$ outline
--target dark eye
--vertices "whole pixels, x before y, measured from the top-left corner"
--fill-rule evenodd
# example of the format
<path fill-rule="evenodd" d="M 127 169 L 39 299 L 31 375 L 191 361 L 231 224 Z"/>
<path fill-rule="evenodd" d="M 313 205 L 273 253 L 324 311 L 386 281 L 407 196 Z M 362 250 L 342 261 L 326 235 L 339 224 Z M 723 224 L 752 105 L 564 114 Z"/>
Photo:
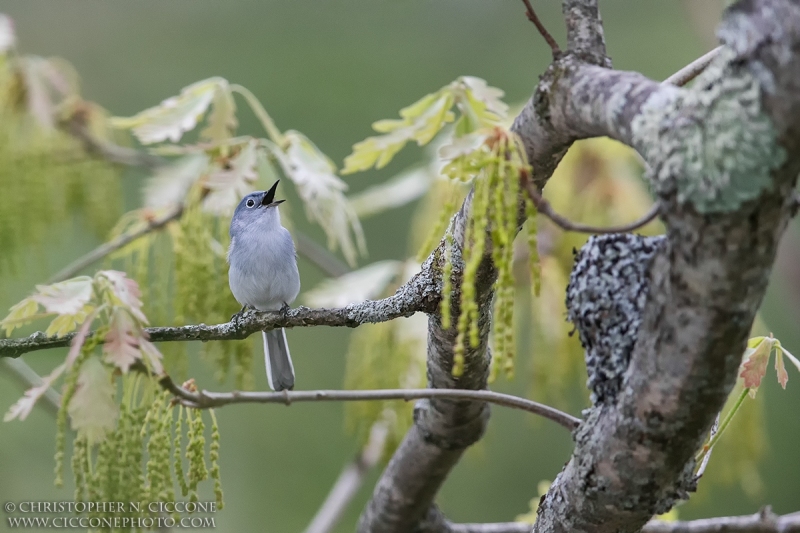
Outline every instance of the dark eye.
<path fill-rule="evenodd" d="M 248 208 L 252 208 L 255 204 L 255 201 L 252 199 L 248 199 L 246 203 L 246 205 Z"/>

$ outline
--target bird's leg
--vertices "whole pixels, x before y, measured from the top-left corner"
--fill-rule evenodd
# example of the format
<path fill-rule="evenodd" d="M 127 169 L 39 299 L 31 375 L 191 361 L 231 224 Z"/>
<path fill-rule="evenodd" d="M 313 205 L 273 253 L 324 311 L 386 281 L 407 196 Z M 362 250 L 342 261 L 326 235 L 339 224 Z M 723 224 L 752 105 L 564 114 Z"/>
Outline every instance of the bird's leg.
<path fill-rule="evenodd" d="M 236 322 L 240 321 L 243 317 L 248 307 L 246 304 L 242 306 L 241 310 L 236 313 L 232 315 L 230 321 L 232 322 Z"/>
<path fill-rule="evenodd" d="M 290 307 L 288 303 L 284 302 L 283 301 L 283 305 L 279 311 L 284 319 L 288 318 L 288 314 L 291 308 Z"/>

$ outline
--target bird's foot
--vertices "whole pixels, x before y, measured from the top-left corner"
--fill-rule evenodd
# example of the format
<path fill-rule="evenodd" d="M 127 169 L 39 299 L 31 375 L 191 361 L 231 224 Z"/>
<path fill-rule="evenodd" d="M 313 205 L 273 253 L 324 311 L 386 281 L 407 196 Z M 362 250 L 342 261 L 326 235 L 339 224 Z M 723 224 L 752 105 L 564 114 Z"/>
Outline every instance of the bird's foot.
<path fill-rule="evenodd" d="M 230 322 L 239 322 L 244 316 L 244 315 L 248 309 L 248 305 L 243 305 L 240 311 L 239 311 L 231 316 Z"/>
<path fill-rule="evenodd" d="M 288 315 L 291 309 L 288 303 L 284 302 L 282 307 L 281 307 L 279 311 L 284 319 L 288 318 Z"/>

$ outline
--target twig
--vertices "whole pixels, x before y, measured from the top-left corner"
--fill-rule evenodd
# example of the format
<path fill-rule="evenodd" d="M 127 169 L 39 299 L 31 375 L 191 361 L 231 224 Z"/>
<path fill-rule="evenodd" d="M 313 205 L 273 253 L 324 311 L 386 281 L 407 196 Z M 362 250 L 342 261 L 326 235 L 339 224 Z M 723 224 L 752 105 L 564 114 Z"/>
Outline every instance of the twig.
<path fill-rule="evenodd" d="M 51 277 L 47 282 L 49 284 L 59 282 L 73 277 L 85 268 L 139 238 L 153 231 L 161 228 L 170 222 L 180 217 L 183 211 L 183 205 L 178 205 L 159 217 L 153 219 L 146 225 L 135 231 L 121 235 L 110 241 L 101 245 L 68 265 Z"/>
<path fill-rule="evenodd" d="M 346 264 L 324 247 L 307 235 L 294 229 L 292 233 L 295 239 L 298 253 L 313 263 L 329 276 L 334 277 L 338 277 L 352 271 Z"/>
<path fill-rule="evenodd" d="M 637 220 L 628 224 L 614 227 L 596 227 L 571 221 L 556 212 L 547 200 L 543 198 L 534 185 L 527 177 L 523 177 L 523 184 L 529 196 L 536 207 L 537 211 L 549 219 L 559 227 L 567 231 L 596 234 L 625 233 L 633 231 L 644 226 L 657 217 L 660 207 L 658 203 L 654 204 L 651 208 L 644 216 Z"/>
<path fill-rule="evenodd" d="M 123 165 L 142 167 L 152 170 L 162 166 L 166 163 L 164 159 L 146 152 L 124 147 L 98 139 L 92 135 L 85 124 L 85 118 L 79 110 L 65 125 L 66 131 L 71 134 L 82 142 L 85 150 L 91 154 L 95 154 L 110 162 Z"/>
<path fill-rule="evenodd" d="M 523 410 L 543 417 L 555 422 L 571 431 L 579 425 L 580 419 L 551 407 L 526 399 L 511 395 L 485 390 L 447 389 L 397 389 L 375 390 L 324 390 L 302 391 L 259 392 L 236 391 L 225 393 L 204 391 L 192 392 L 175 384 L 168 375 L 159 380 L 162 387 L 174 394 L 184 405 L 204 409 L 238 403 L 281 403 L 287 405 L 297 402 L 332 401 L 365 401 L 401 399 L 407 401 L 419 399 L 442 398 L 447 399 L 481 401 Z"/>
<path fill-rule="evenodd" d="M 715 59 L 722 49 L 721 45 L 695 60 L 667 78 L 661 83 L 675 85 L 680 87 L 685 85 L 691 81 L 701 73 Z"/>
<path fill-rule="evenodd" d="M 526 16 L 536 27 L 539 32 L 551 49 L 553 57 L 555 60 L 560 56 L 561 52 L 559 45 L 545 27 L 536 14 L 529 0 L 522 0 L 526 8 Z"/>
<path fill-rule="evenodd" d="M 660 207 L 656 202 L 647 213 L 638 220 L 626 225 L 614 227 L 596 227 L 572 221 L 556 212 L 547 200 L 542 197 L 527 175 L 523 175 L 522 180 L 525 187 L 538 212 L 545 216 L 559 227 L 567 231 L 596 234 L 621 233 L 631 232 L 642 227 L 653 220 L 659 213 Z M 718 54 L 722 47 L 718 47 L 699 58 L 664 80 L 661 84 L 672 84 L 678 86 L 683 86 L 702 72 L 713 60 Z M 528 0 L 523 0 L 527 4 Z"/>
<path fill-rule="evenodd" d="M 368 441 L 357 456 L 345 466 L 331 489 L 322 505 L 305 531 L 305 533 L 330 533 L 338 523 L 351 500 L 356 494 L 363 483 L 367 474 L 378 462 L 383 452 L 388 432 L 386 424 L 382 422 L 376 422 L 372 427 Z"/>
<path fill-rule="evenodd" d="M 20 359 L 15 360 L 6 358 L 2 358 L 0 362 L 3 366 L 7 374 L 19 383 L 26 389 L 41 385 L 43 380 L 27 363 Z M 50 386 L 45 392 L 43 397 L 45 401 L 36 403 L 54 415 L 57 414 L 61 403 L 61 397 L 59 393 Z"/>
<path fill-rule="evenodd" d="M 285 311 L 264 312 L 249 310 L 234 317 L 231 321 L 215 325 L 198 324 L 170 327 L 150 327 L 145 329 L 151 341 L 158 342 L 185 341 L 240 340 L 260 331 L 281 328 L 320 326 L 341 327 L 355 327 L 368 323 L 386 322 L 402 317 L 407 317 L 419 312 L 433 313 L 437 310 L 440 297 L 436 270 L 432 265 L 435 258 L 431 257 L 423 266 L 422 270 L 398 289 L 394 295 L 380 300 L 369 300 L 337 308 L 327 308 L 313 309 L 303 306 Z M 75 332 L 60 336 L 49 336 L 39 330 L 27 337 L 0 340 L 0 357 L 17 357 L 28 352 L 69 346 Z M 96 343 L 105 343 L 105 338 L 95 338 Z M 87 338 L 94 338 L 95 333 L 91 332 Z"/>
<path fill-rule="evenodd" d="M 759 512 L 752 515 L 728 517 L 722 517 L 685 521 L 668 522 L 664 521 L 651 521 L 642 529 L 642 533 L 777 533 L 795 533 L 800 532 L 800 512 L 777 516 L 768 505 Z"/>

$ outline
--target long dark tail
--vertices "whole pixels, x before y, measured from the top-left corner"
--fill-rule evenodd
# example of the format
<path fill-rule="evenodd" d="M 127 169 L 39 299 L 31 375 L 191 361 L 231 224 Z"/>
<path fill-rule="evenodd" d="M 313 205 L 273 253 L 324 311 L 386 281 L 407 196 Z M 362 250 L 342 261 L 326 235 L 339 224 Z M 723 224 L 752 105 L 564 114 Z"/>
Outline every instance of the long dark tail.
<path fill-rule="evenodd" d="M 267 377 L 270 388 L 275 391 L 292 390 L 294 386 L 295 377 L 294 370 L 288 346 L 284 329 L 281 328 L 267 331 L 262 331 Z"/>

